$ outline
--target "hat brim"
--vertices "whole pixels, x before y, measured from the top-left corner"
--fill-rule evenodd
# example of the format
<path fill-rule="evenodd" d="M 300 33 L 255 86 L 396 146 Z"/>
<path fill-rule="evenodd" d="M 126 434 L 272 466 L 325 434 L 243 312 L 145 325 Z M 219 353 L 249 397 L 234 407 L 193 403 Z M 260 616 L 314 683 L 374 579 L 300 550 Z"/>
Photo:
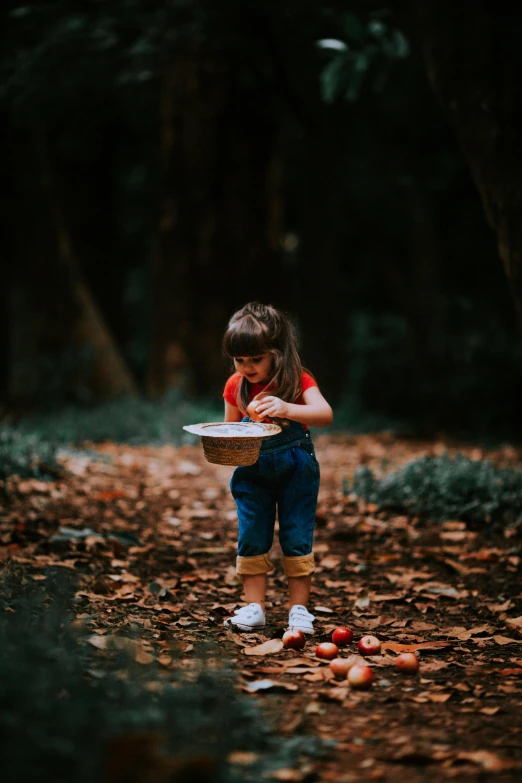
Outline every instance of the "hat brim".
<path fill-rule="evenodd" d="M 206 437 L 227 438 L 263 438 L 278 434 L 282 431 L 278 425 L 258 422 L 209 422 L 183 426 L 184 430 L 190 433 Z"/>

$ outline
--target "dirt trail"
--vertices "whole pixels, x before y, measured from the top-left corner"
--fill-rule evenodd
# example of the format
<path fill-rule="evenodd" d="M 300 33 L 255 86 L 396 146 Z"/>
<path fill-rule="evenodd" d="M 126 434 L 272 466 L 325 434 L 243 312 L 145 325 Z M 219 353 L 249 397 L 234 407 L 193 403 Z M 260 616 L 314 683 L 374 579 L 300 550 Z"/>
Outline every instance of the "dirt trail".
<path fill-rule="evenodd" d="M 244 650 L 282 636 L 287 616 L 285 587 L 279 545 L 274 546 L 275 573 L 269 578 L 268 626 L 262 634 L 243 636 L 222 629 L 222 620 L 241 604 L 241 590 L 235 572 L 236 515 L 228 484 L 233 469 L 206 463 L 199 445 L 177 448 L 133 448 L 107 443 L 63 455 L 69 475 L 55 482 L 9 480 L 8 501 L 1 519 L 0 557 L 23 564 L 37 581 L 51 565 L 65 566 L 81 574 L 78 619 L 90 633 L 105 637 L 140 628 L 142 642 L 135 656 L 144 665 L 159 659 L 166 677 L 178 660 L 189 671 L 200 645 L 209 638 L 216 644 L 219 656 L 237 668 L 238 687 L 262 704 L 267 715 L 284 735 L 311 734 L 339 743 L 323 760 L 302 759 L 302 764 L 273 778 L 281 780 L 388 781 L 495 780 L 501 783 L 522 780 L 522 594 L 520 585 L 519 542 L 501 532 L 469 530 L 463 522 L 426 523 L 382 512 L 345 494 L 353 470 L 363 463 L 378 469 L 385 458 L 393 467 L 422 454 L 440 454 L 449 446 L 445 443 L 398 441 L 384 436 L 316 436 L 322 478 L 315 548 L 317 565 L 310 609 L 316 616 L 316 636 L 302 651 L 279 650 L 265 655 L 250 655 Z M 356 651 L 355 642 L 368 631 L 381 639 L 383 654 L 372 659 L 376 681 L 369 692 L 356 692 L 331 677 L 327 664 L 314 657 L 315 642 L 330 640 L 332 630 L 343 623 L 354 630 L 354 642 L 342 655 Z M 402 644 L 420 649 L 420 672 L 411 678 L 396 671 L 393 659 Z M 491 454 L 459 444 L 459 451 L 474 458 L 490 456 L 504 465 L 521 465 L 521 454 L 510 446 Z M 258 691 L 261 679 L 273 682 Z"/>

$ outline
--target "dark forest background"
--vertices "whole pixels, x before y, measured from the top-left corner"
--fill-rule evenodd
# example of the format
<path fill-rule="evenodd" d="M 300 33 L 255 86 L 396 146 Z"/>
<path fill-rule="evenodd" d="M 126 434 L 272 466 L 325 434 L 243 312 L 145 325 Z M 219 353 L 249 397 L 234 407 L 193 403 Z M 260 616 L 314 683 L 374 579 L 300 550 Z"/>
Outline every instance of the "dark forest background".
<path fill-rule="evenodd" d="M 229 368 L 221 354 L 221 337 L 231 312 L 253 298 L 288 309 L 298 325 L 303 359 L 334 406 L 338 425 L 385 426 L 398 422 L 419 432 L 437 431 L 515 439 L 522 435 L 518 413 L 522 389 L 522 344 L 520 330 L 521 186 L 520 11 L 499 14 L 486 3 L 400 3 L 222 0 L 96 0 L 16 3 L 10 0 L 2 5 L 0 121 L 3 129 L 0 162 L 3 186 L 0 309 L 0 411 L 10 416 L 70 406 L 87 407 L 121 396 L 161 401 L 173 388 L 187 397 L 218 403 Z"/>

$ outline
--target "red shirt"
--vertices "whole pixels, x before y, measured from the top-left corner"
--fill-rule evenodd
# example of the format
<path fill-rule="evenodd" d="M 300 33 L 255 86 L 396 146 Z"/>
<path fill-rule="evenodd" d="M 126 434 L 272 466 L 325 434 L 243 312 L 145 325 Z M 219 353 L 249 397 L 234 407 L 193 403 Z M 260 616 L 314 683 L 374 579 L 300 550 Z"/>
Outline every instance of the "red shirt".
<path fill-rule="evenodd" d="M 223 398 L 233 406 L 239 407 L 237 398 L 239 387 L 242 377 L 240 373 L 236 371 L 226 382 L 223 394 Z M 302 390 L 303 392 L 310 388 L 318 385 L 314 378 L 310 374 L 303 371 L 301 381 Z M 249 388 L 250 400 L 265 389 L 267 385 L 259 384 L 249 384 Z M 295 401 L 295 404 L 305 404 L 302 395 Z M 307 425 L 302 426 L 307 429 Z"/>

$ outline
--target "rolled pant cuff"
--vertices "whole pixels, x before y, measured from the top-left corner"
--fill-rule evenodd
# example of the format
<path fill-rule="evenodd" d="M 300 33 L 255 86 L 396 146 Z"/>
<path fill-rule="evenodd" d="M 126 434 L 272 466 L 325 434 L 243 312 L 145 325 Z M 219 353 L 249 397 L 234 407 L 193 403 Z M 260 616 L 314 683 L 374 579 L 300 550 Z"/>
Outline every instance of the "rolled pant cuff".
<path fill-rule="evenodd" d="M 250 575 L 265 574 L 275 569 L 275 565 L 271 562 L 268 554 L 263 554 L 261 555 L 246 557 L 238 556 L 236 562 L 236 570 L 239 575 Z"/>
<path fill-rule="evenodd" d="M 286 556 L 283 557 L 284 565 L 284 570 L 287 577 L 297 577 L 311 575 L 315 570 L 314 554 L 311 553 L 303 556 L 288 557 Z"/>

